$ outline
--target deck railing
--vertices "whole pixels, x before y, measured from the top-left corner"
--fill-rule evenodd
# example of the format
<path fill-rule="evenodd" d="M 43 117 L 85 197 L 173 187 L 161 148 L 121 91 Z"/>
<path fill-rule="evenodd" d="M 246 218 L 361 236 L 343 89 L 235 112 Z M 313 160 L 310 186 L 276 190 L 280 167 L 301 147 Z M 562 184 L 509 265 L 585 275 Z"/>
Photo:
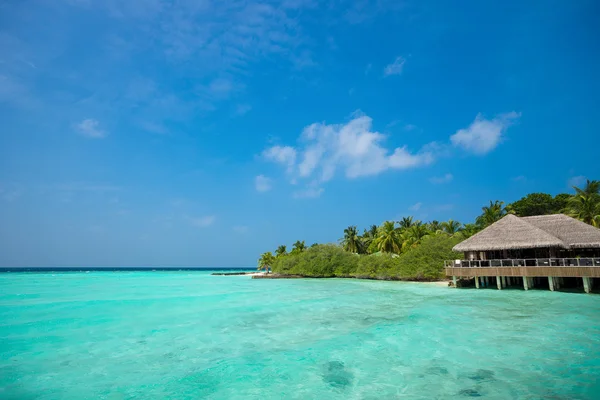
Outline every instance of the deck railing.
<path fill-rule="evenodd" d="M 546 258 L 524 259 L 503 259 L 481 260 L 449 260 L 444 262 L 445 268 L 486 268 L 509 267 L 600 267 L 600 258 L 588 258 Z"/>

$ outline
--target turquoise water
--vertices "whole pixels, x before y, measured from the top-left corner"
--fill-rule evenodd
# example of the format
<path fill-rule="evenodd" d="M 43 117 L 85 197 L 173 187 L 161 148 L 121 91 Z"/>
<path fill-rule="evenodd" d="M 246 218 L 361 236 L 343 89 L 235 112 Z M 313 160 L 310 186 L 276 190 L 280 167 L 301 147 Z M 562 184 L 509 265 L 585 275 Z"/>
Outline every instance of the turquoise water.
<path fill-rule="evenodd" d="M 370 399 L 383 398 L 440 399 L 478 396 L 493 399 L 600 399 L 600 296 L 541 291 L 451 289 L 428 284 L 341 280 L 253 280 L 243 276 L 220 277 L 201 272 L 93 272 L 48 274 L 0 273 L 0 399 L 73 399 L 94 398 L 117 399 L 139 398 L 218 399 Z"/>

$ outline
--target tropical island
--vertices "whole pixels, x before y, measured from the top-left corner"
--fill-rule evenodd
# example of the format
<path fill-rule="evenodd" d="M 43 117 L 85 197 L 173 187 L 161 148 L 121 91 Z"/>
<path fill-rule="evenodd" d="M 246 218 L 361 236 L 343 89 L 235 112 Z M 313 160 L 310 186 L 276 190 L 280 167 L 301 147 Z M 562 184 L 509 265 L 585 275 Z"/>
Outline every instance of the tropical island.
<path fill-rule="evenodd" d="M 304 245 L 305 241 L 298 240 L 293 245 L 292 250 L 288 253 L 286 245 L 280 245 L 273 253 L 269 251 L 262 254 L 258 261 L 258 269 L 273 273 L 273 277 L 354 278 L 386 280 L 435 281 L 445 279 L 444 261 L 461 258 L 462 254 L 452 250 L 454 246 L 510 214 L 520 217 L 563 213 L 595 227 L 600 227 L 600 180 L 588 180 L 583 188 L 573 186 L 574 194 L 563 193 L 553 196 L 546 193 L 530 193 L 519 200 L 505 205 L 503 201 L 490 201 L 473 223 L 464 224 L 454 220 L 421 222 L 409 216 L 397 221 L 385 221 L 380 225 L 372 225 L 361 234 L 356 226 L 347 227 L 338 243 Z"/>

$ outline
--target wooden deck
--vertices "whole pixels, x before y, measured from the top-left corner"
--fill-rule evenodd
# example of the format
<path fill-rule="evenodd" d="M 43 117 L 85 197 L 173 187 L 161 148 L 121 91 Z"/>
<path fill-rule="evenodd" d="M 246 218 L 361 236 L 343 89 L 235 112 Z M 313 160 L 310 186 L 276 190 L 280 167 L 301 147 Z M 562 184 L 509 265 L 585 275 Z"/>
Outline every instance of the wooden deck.
<path fill-rule="evenodd" d="M 446 267 L 445 272 L 447 276 L 469 277 L 498 276 L 521 277 L 545 277 L 549 276 L 560 277 L 583 277 L 600 278 L 600 267 L 574 267 L 570 266 L 566 267 L 544 267 L 528 266 L 526 267 Z"/>
<path fill-rule="evenodd" d="M 481 260 L 459 260 L 445 261 L 445 271 L 447 276 L 470 277 L 496 276 L 515 277 L 581 277 L 600 278 L 600 258 L 541 258 L 539 259 L 503 259 Z"/>

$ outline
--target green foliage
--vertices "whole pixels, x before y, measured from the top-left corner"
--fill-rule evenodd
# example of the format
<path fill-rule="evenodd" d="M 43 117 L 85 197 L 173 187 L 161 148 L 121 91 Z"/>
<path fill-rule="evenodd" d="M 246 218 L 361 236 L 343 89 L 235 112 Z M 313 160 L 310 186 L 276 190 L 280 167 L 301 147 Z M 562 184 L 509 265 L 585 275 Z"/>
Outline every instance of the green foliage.
<path fill-rule="evenodd" d="M 341 247 L 333 245 L 319 245 L 312 247 L 301 253 L 292 254 L 276 259 L 272 267 L 274 273 L 299 275 L 310 277 L 350 277 L 391 280 L 435 280 L 443 277 L 443 260 L 460 258 L 460 254 L 452 252 L 451 248 L 463 239 L 458 236 L 452 236 L 444 234 L 424 238 L 422 243 L 399 256 L 394 254 L 386 253 L 378 253 L 370 255 L 359 255 L 344 251 Z"/>
<path fill-rule="evenodd" d="M 425 225 L 419 221 L 418 221 L 405 230 L 402 236 L 403 243 L 402 244 L 402 249 L 405 250 L 418 246 L 424 238 L 428 236 L 429 233 Z"/>
<path fill-rule="evenodd" d="M 407 280 L 436 280 L 444 277 L 444 260 L 463 258 L 461 253 L 452 252 L 452 247 L 463 240 L 460 235 L 452 236 L 443 234 L 425 238 L 419 246 L 412 248 L 397 259 L 397 268 L 391 273 L 400 279 Z"/>
<path fill-rule="evenodd" d="M 263 253 L 258 261 L 258 270 L 264 270 L 268 273 L 270 268 L 271 269 L 276 259 L 271 252 L 266 252 L 264 253 Z"/>
<path fill-rule="evenodd" d="M 352 253 L 364 253 L 364 244 L 362 239 L 359 235 L 356 226 L 350 226 L 344 230 L 344 237 L 342 240 L 343 249 Z"/>
<path fill-rule="evenodd" d="M 398 223 L 401 229 L 404 230 L 408 228 L 413 225 L 413 217 L 411 216 L 407 217 L 403 217 Z"/>
<path fill-rule="evenodd" d="M 463 240 L 472 236 L 477 233 L 480 229 L 480 227 L 476 224 L 465 224 L 463 228 L 459 233 Z"/>
<path fill-rule="evenodd" d="M 555 213 L 564 213 L 567 208 L 568 203 L 572 196 L 572 195 L 566 193 L 562 193 L 557 195 L 553 198 L 554 204 Z"/>
<path fill-rule="evenodd" d="M 482 213 L 476 220 L 476 224 L 483 228 L 488 226 L 499 220 L 507 214 L 506 210 L 504 207 L 504 202 L 496 200 L 495 202 L 490 201 L 490 205 L 482 207 Z"/>
<path fill-rule="evenodd" d="M 276 257 L 280 257 L 286 255 L 287 253 L 287 249 L 285 245 L 281 245 L 276 249 L 275 254 Z"/>
<path fill-rule="evenodd" d="M 428 223 L 417 222 L 411 217 L 404 217 L 397 223 L 387 220 L 380 227 L 373 225 L 359 236 L 357 226 L 350 226 L 344 230 L 344 236 L 340 246 L 330 244 L 326 245 L 314 243 L 307 249 L 304 241 L 296 241 L 291 252 L 286 254 L 286 246 L 282 245 L 277 248 L 275 257 L 269 252 L 263 254 L 259 261 L 259 269 L 270 269 L 281 274 L 291 274 L 312 277 L 353 277 L 371 279 L 410 280 L 436 280 L 444 277 L 443 268 L 444 260 L 461 258 L 462 255 L 451 251 L 455 245 L 504 217 L 508 212 L 521 216 L 540 215 L 564 212 L 589 224 L 600 227 L 600 181 L 588 181 L 583 189 L 575 187 L 575 195 L 561 194 L 554 196 L 543 193 L 532 193 L 504 207 L 504 202 L 498 201 L 490 202 L 488 206 L 482 207 L 482 214 L 476 218 L 476 222 L 463 225 L 459 222 L 451 219 L 444 222 L 432 221 Z"/>
<path fill-rule="evenodd" d="M 351 275 L 357 278 L 376 279 L 393 279 L 393 271 L 395 268 L 395 263 L 398 256 L 395 256 L 389 253 L 379 253 L 360 257 L 356 270 L 351 273 Z"/>
<path fill-rule="evenodd" d="M 567 204 L 568 200 L 571 196 L 567 194 L 560 194 L 554 197 L 549 194 L 543 193 L 531 193 L 526 196 L 506 206 L 507 211 L 520 217 L 539 215 L 546 215 L 559 213 L 564 209 Z"/>
<path fill-rule="evenodd" d="M 276 260 L 272 268 L 275 273 L 300 275 L 314 277 L 335 277 L 333 276 L 348 277 L 355 270 L 360 256 L 344 251 L 341 247 L 328 244 L 326 245 L 317 245 L 302 252 L 292 253 L 285 257 Z"/>
<path fill-rule="evenodd" d="M 402 244 L 402 240 L 400 231 L 395 227 L 395 223 L 392 221 L 386 221 L 379 230 L 378 237 L 374 240 L 375 245 L 379 251 L 389 253 L 394 253 L 398 254 L 401 252 Z"/>
<path fill-rule="evenodd" d="M 600 181 L 591 181 L 587 180 L 585 188 L 581 189 L 577 187 L 573 187 L 576 191 L 575 195 L 571 197 L 567 203 L 567 210 L 568 214 L 584 222 L 595 226 L 599 226 L 600 220 Z"/>
<path fill-rule="evenodd" d="M 448 234 L 453 235 L 459 232 L 462 228 L 461 229 L 461 224 L 457 221 L 451 219 L 445 222 L 442 222 L 441 226 L 443 231 Z"/>
<path fill-rule="evenodd" d="M 306 249 L 305 242 L 306 241 L 301 241 L 298 240 L 293 244 L 293 248 L 291 252 L 291 254 L 297 254 L 302 252 Z"/>

